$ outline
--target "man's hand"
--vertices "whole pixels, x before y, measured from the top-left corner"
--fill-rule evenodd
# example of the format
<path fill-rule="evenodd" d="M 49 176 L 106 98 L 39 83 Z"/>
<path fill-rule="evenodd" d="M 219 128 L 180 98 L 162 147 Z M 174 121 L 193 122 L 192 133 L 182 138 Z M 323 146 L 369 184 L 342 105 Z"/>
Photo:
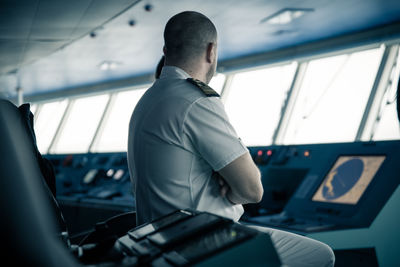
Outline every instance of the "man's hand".
<path fill-rule="evenodd" d="M 261 201 L 263 194 L 263 187 L 261 181 L 261 175 L 259 170 L 252 160 L 251 155 L 247 152 L 220 170 L 218 172 L 222 178 L 225 183 L 229 186 L 229 190 L 225 192 L 227 199 L 233 203 L 242 204 L 253 203 L 257 203 Z"/>
<path fill-rule="evenodd" d="M 228 191 L 229 193 L 230 188 L 228 184 L 218 172 L 214 172 L 213 174 L 213 178 L 216 179 L 217 179 L 218 183 L 220 186 L 220 190 L 219 190 L 221 197 L 227 197 Z"/>
<path fill-rule="evenodd" d="M 237 205 L 237 203 L 234 203 L 229 197 L 231 190 L 229 186 L 226 181 L 221 177 L 223 176 L 219 176 L 218 181 L 221 187 L 220 188 L 220 194 L 221 196 L 226 198 L 232 205 Z"/>
<path fill-rule="evenodd" d="M 221 176 L 220 176 L 217 178 L 220 186 L 220 194 L 222 197 L 226 197 L 227 194 L 230 189 L 230 187 L 229 186 Z"/>

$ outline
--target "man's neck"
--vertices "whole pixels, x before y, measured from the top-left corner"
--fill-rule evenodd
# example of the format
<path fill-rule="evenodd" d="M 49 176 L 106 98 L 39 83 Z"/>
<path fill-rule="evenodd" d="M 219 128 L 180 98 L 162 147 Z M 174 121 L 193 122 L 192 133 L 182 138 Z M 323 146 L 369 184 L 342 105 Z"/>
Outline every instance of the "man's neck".
<path fill-rule="evenodd" d="M 205 83 L 207 83 L 205 75 L 202 75 L 201 73 L 189 70 L 187 70 L 183 69 L 193 78 L 199 80 Z"/>
<path fill-rule="evenodd" d="M 192 77 L 192 78 L 197 79 L 205 83 L 207 82 L 206 75 L 206 73 L 201 66 L 197 65 L 181 64 L 166 64 L 166 66 L 172 66 L 177 67 L 183 70 Z"/>

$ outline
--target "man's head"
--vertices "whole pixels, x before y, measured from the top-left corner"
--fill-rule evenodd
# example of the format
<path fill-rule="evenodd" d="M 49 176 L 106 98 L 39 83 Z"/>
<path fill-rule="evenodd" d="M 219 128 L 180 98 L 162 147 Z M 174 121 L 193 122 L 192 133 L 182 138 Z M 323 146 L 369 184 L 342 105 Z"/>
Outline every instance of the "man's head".
<path fill-rule="evenodd" d="M 192 11 L 186 11 L 173 16 L 167 23 L 164 32 L 164 42 L 165 40 L 164 52 L 166 59 L 166 65 L 170 65 L 179 67 L 183 69 L 193 76 L 207 83 L 210 81 L 215 72 L 217 61 L 217 32 L 215 26 L 207 17 L 200 13 Z"/>

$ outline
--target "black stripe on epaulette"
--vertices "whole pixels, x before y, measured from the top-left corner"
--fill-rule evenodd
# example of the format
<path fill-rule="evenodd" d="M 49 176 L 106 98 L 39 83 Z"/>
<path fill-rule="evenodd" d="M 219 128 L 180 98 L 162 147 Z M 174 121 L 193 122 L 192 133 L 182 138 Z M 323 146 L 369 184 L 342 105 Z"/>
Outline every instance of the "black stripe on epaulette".
<path fill-rule="evenodd" d="M 201 81 L 197 79 L 189 78 L 187 78 L 187 82 L 188 81 L 193 84 L 197 87 L 208 97 L 213 97 L 213 96 L 217 97 L 221 96 L 218 93 L 206 84 Z"/>

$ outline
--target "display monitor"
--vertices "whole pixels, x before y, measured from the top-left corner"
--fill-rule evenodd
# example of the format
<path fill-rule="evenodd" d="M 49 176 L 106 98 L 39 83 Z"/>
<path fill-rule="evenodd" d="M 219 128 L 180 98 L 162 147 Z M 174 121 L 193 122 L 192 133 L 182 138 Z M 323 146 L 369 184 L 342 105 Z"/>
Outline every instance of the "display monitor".
<path fill-rule="evenodd" d="M 356 205 L 371 182 L 384 161 L 386 157 L 382 155 L 360 155 L 356 156 L 339 156 L 338 158 L 329 171 L 313 196 L 312 201 L 333 203 L 342 204 Z"/>

